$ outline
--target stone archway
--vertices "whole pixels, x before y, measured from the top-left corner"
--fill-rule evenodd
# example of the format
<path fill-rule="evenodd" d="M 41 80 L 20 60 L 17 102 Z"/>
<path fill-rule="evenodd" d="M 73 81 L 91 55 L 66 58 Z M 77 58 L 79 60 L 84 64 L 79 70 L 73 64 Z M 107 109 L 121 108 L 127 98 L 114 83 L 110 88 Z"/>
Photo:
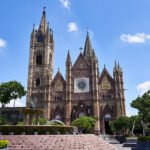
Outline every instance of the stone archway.
<path fill-rule="evenodd" d="M 109 124 L 112 118 L 113 117 L 109 114 L 107 114 L 104 116 L 104 120 L 105 132 L 107 134 L 111 134 L 112 133 L 110 129 L 110 125 Z"/>
<path fill-rule="evenodd" d="M 107 134 L 112 134 L 110 127 L 110 125 L 109 124 L 113 117 L 112 109 L 111 109 L 109 105 L 106 105 L 102 111 L 101 109 L 102 114 L 101 115 L 101 128 L 102 126 L 101 132 Z"/>
<path fill-rule="evenodd" d="M 64 121 L 63 118 L 64 118 L 64 114 L 63 109 L 60 108 L 60 106 L 57 106 L 54 111 L 53 114 L 53 118 L 51 119 L 55 119 L 59 120 Z"/>

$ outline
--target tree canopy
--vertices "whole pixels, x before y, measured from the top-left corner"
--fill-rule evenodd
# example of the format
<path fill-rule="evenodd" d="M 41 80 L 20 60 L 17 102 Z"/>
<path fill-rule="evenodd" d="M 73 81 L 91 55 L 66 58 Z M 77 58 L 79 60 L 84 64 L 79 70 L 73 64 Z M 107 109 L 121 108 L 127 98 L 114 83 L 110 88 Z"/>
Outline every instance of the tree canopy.
<path fill-rule="evenodd" d="M 6 104 L 10 102 L 10 100 L 14 99 L 15 100 L 18 98 L 22 98 L 20 97 L 25 96 L 26 92 L 24 88 L 20 82 L 14 81 L 8 81 L 10 82 L 5 82 L 0 84 L 0 101 L 2 104 Z"/>
<path fill-rule="evenodd" d="M 150 91 L 149 91 L 147 92 L 140 97 L 140 96 L 136 98 L 136 99 L 132 101 L 131 105 L 132 107 L 137 109 L 140 117 L 142 118 L 140 119 L 146 123 L 150 123 Z"/>
<path fill-rule="evenodd" d="M 122 116 L 124 117 L 119 117 L 112 121 L 110 123 L 111 130 L 116 132 L 120 134 L 123 134 L 124 135 L 129 127 L 129 118 L 127 117 Z"/>

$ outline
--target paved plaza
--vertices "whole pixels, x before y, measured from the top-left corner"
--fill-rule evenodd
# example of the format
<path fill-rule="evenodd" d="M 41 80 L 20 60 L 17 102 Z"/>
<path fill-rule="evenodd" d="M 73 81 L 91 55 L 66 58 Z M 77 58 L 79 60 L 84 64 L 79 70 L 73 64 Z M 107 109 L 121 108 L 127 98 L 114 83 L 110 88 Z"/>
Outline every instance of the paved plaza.
<path fill-rule="evenodd" d="M 5 139 L 9 140 L 9 144 L 8 146 L 9 150 L 131 150 L 128 148 L 123 148 L 122 145 L 118 144 L 111 145 L 100 137 L 90 134 L 88 135 L 2 135 L 1 134 L 0 139 Z"/>

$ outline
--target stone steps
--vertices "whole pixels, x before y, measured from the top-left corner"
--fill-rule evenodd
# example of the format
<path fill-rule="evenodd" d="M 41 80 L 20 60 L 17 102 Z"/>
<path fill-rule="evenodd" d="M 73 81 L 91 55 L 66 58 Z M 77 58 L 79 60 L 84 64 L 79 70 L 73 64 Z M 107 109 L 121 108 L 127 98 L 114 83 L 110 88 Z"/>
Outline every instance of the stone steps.
<path fill-rule="evenodd" d="M 8 146 L 9 150 L 116 150 L 116 148 L 112 145 L 108 143 L 108 142 L 97 136 L 90 134 L 86 135 L 8 135 L 10 136 L 6 135 L 0 136 L 0 139 L 5 139 L 9 140 L 9 144 Z"/>

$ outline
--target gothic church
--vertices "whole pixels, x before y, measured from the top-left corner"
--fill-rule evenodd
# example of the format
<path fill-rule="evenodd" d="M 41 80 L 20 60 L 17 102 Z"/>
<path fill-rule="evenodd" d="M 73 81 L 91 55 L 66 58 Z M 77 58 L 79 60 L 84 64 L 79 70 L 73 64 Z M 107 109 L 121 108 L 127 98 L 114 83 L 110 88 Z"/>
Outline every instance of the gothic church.
<path fill-rule="evenodd" d="M 96 119 L 96 123 L 95 132 L 100 133 L 109 133 L 109 121 L 110 121 L 119 116 L 126 116 L 125 107 L 125 101 L 123 79 L 123 74 L 122 69 L 119 64 L 115 63 L 113 71 L 113 78 L 109 73 L 105 66 L 100 74 L 99 70 L 98 61 L 90 40 L 89 34 L 87 32 L 84 49 L 82 53 L 81 51 L 74 64 L 72 63 L 69 50 L 66 59 L 66 74 L 65 79 L 59 70 L 53 78 L 54 60 L 54 43 L 53 30 L 49 28 L 49 25 L 46 21 L 46 12 L 44 9 L 43 12 L 40 24 L 38 30 L 33 29 L 31 34 L 30 47 L 30 55 L 29 62 L 27 96 L 27 107 L 30 107 L 32 101 L 36 108 L 44 109 L 44 117 L 49 120 L 54 119 L 58 119 L 64 121 L 68 126 L 75 119 L 81 116 L 94 116 Z"/>

